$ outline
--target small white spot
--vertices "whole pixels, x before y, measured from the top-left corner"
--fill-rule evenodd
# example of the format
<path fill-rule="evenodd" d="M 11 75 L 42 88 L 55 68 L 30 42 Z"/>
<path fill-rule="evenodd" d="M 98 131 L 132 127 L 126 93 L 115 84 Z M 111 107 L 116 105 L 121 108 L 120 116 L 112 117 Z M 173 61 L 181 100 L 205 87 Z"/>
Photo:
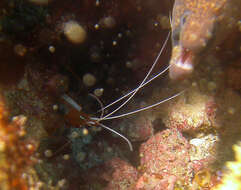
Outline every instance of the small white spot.
<path fill-rule="evenodd" d="M 177 66 L 185 70 L 193 70 L 193 68 L 192 64 L 186 61 L 187 62 L 183 62 L 179 60 L 176 64 L 176 66 Z"/>
<path fill-rule="evenodd" d="M 56 104 L 54 105 L 53 106 L 53 110 L 56 111 L 58 110 L 58 105 Z"/>
<path fill-rule="evenodd" d="M 88 135 L 89 132 L 88 131 L 85 127 L 82 131 L 83 136 L 84 135 Z"/>
<path fill-rule="evenodd" d="M 75 44 L 83 43 L 85 41 L 87 34 L 84 28 L 80 24 L 75 21 L 69 21 L 65 23 L 64 26 L 63 31 L 64 29 L 64 33 L 67 39 L 71 42 Z"/>
<path fill-rule="evenodd" d="M 52 53 L 56 52 L 55 51 L 55 47 L 53 46 L 49 46 L 49 51 Z"/>
<path fill-rule="evenodd" d="M 96 80 L 95 76 L 89 73 L 85 74 L 83 77 L 83 81 L 84 85 L 90 87 L 95 85 L 96 81 Z"/>
<path fill-rule="evenodd" d="M 192 82 L 192 86 L 195 87 L 197 86 L 197 83 L 196 82 Z"/>
<path fill-rule="evenodd" d="M 50 157 L 53 155 L 52 151 L 49 149 L 45 151 L 44 154 L 45 156 L 49 158 Z"/>
<path fill-rule="evenodd" d="M 133 62 L 129 61 L 126 62 L 126 67 L 128 68 L 132 68 L 133 66 Z"/>
<path fill-rule="evenodd" d="M 100 0 L 96 0 L 95 5 L 98 7 L 100 4 Z"/>
<path fill-rule="evenodd" d="M 107 152 L 112 152 L 113 151 L 111 147 L 107 147 Z"/>
<path fill-rule="evenodd" d="M 62 179 L 58 181 L 58 187 L 63 188 L 67 182 L 67 180 L 66 179 Z"/>
<path fill-rule="evenodd" d="M 118 38 L 121 38 L 123 36 L 122 33 L 118 33 Z"/>
<path fill-rule="evenodd" d="M 190 141 L 189 143 L 197 147 L 203 144 L 204 142 L 205 144 L 205 140 L 203 139 L 195 138 L 191 140 Z"/>
<path fill-rule="evenodd" d="M 105 28 L 114 28 L 116 24 L 115 18 L 111 16 L 107 16 L 107 17 L 102 18 L 99 23 Z"/>
<path fill-rule="evenodd" d="M 63 157 L 64 160 L 69 160 L 70 157 L 69 154 L 64 154 Z"/>
<path fill-rule="evenodd" d="M 102 88 L 98 88 L 94 90 L 94 95 L 96 95 L 98 97 L 102 96 L 104 91 L 104 89 Z"/>
<path fill-rule="evenodd" d="M 117 41 L 114 40 L 112 43 L 114 47 L 115 46 L 117 45 Z"/>
<path fill-rule="evenodd" d="M 100 24 L 95 24 L 94 27 L 97 31 L 98 30 L 100 26 L 98 25 Z"/>

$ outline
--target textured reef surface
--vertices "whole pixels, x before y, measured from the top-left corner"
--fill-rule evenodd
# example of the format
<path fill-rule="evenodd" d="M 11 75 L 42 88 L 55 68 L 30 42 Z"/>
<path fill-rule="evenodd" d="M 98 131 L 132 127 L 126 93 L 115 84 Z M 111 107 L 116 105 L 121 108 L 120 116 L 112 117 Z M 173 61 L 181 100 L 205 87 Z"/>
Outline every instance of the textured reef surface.
<path fill-rule="evenodd" d="M 240 37 L 238 37 L 238 28 L 238 23 L 240 22 L 241 16 L 239 9 L 241 2 L 237 0 L 176 0 L 174 4 L 172 18 L 172 42 L 173 46 L 172 55 L 170 62 L 173 65 L 170 69 L 169 75 L 171 79 L 178 79 L 183 78 L 194 70 L 194 66 L 200 62 L 202 62 L 202 58 L 207 56 L 216 52 L 224 53 L 223 51 L 228 44 L 232 44 L 232 51 L 236 51 L 236 53 L 240 51 L 240 45 L 234 46 L 235 40 L 240 41 Z"/>
<path fill-rule="evenodd" d="M 0 190 L 163 190 L 241 190 L 240 148 L 241 134 L 241 34 L 241 0 L 151 0 L 147 1 L 135 0 L 2 0 L 0 4 Z M 139 90 L 126 105 L 115 113 L 108 115 L 126 100 L 118 102 L 106 108 L 101 113 L 101 108 L 134 89 L 141 84 L 168 36 L 169 31 L 171 35 L 156 65 L 147 80 L 169 67 L 168 71 Z M 153 104 L 162 100 L 168 100 L 163 103 L 150 109 L 130 115 L 125 114 Z M 110 118 L 124 114 L 121 118 Z M 167 99 L 174 95 L 178 95 L 173 98 Z"/>

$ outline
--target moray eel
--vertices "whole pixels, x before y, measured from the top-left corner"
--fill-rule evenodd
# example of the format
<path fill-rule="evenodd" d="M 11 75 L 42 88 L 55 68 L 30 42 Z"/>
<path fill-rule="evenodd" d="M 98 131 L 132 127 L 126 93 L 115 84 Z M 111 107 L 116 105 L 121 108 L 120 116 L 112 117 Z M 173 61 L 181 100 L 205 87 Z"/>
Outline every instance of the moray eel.
<path fill-rule="evenodd" d="M 170 62 L 171 66 L 169 70 L 169 75 L 172 80 L 184 78 L 188 75 L 194 70 L 194 66 L 199 62 L 200 58 L 205 57 L 205 53 L 209 52 L 214 49 L 225 41 L 228 37 L 234 30 L 238 29 L 238 23 L 241 18 L 241 13 L 240 9 L 241 5 L 241 0 L 175 0 L 172 15 L 172 56 Z"/>

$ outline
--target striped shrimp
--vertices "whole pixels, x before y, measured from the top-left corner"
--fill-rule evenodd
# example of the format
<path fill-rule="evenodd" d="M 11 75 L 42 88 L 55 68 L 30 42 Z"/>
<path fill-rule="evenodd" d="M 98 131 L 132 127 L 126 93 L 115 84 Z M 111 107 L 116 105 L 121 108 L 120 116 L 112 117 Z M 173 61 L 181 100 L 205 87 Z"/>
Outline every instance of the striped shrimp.
<path fill-rule="evenodd" d="M 170 31 L 161 49 L 151 67 L 144 78 L 139 85 L 128 93 L 114 101 L 106 106 L 103 106 L 100 100 L 96 97 L 92 95 L 91 96 L 95 98 L 99 103 L 101 106 L 101 110 L 100 108 L 101 113 L 100 117 L 93 117 L 83 112 L 81 106 L 77 103 L 69 96 L 66 94 L 62 95 L 62 99 L 74 108 L 79 114 L 79 121 L 80 127 L 85 126 L 98 126 L 110 131 L 115 134 L 117 135 L 126 141 L 129 147 L 130 151 L 133 151 L 133 147 L 131 141 L 126 137 L 120 133 L 102 123 L 103 121 L 121 118 L 147 110 L 157 106 L 174 98 L 180 95 L 183 91 L 173 95 L 165 99 L 151 105 L 122 114 L 118 115 L 114 115 L 114 114 L 127 104 L 136 94 L 141 88 L 147 85 L 152 81 L 160 76 L 164 73 L 169 69 L 171 65 L 168 66 L 163 70 L 149 79 L 148 78 L 151 74 L 159 59 L 168 41 L 170 35 Z M 121 101 L 121 100 L 125 100 L 121 105 L 109 113 L 105 115 L 104 116 L 104 111 L 108 108 L 112 106 Z"/>

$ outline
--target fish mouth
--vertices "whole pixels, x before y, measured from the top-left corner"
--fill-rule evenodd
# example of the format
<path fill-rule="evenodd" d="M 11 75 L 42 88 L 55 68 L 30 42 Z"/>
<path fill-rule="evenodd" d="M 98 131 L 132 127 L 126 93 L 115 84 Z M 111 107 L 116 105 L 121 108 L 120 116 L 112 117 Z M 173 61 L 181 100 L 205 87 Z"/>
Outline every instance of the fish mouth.
<path fill-rule="evenodd" d="M 180 46 L 175 46 L 172 51 L 172 56 L 170 62 L 169 75 L 170 79 L 175 80 L 185 79 L 186 77 L 192 73 L 194 68 L 193 63 L 193 54 L 191 51 Z"/>

